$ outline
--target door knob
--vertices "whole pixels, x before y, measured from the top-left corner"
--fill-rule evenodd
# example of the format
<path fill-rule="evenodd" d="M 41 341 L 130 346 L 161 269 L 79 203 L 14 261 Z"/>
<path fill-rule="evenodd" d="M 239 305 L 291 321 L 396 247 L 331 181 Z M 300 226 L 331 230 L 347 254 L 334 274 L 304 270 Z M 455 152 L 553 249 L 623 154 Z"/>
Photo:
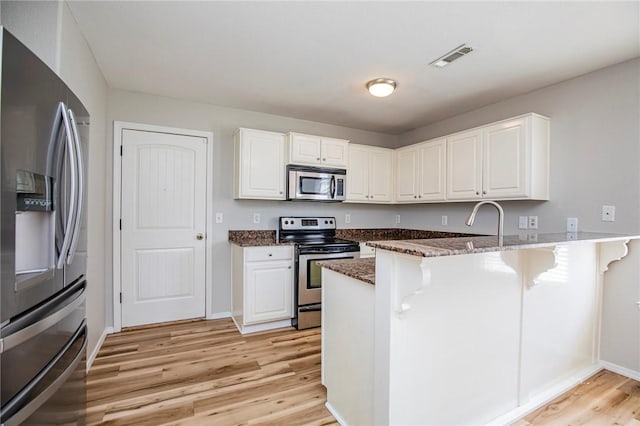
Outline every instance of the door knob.
<path fill-rule="evenodd" d="M 204 238 L 204 234 L 202 233 L 197 233 L 196 235 L 196 239 L 199 240 L 203 240 Z"/>

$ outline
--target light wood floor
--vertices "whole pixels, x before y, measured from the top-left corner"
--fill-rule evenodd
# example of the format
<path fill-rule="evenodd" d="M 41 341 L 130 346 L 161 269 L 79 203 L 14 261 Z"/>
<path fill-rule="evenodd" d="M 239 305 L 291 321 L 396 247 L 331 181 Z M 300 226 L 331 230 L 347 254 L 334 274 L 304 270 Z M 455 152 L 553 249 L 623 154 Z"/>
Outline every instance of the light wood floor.
<path fill-rule="evenodd" d="M 338 425 L 324 406 L 327 392 L 320 382 L 320 328 L 297 332 L 290 329 L 241 336 L 230 319 L 223 319 L 161 326 L 124 332 L 108 336 L 89 373 L 87 383 L 88 423 L 108 425 L 155 425 L 166 424 L 201 425 L 282 424 Z"/>
<path fill-rule="evenodd" d="M 106 425 L 237 425 L 260 424 L 295 425 L 338 425 L 325 407 L 326 392 L 320 381 L 320 329 L 300 331 L 288 329 L 241 336 L 230 319 L 173 324 L 137 329 L 108 336 L 88 375 L 88 423 Z M 640 383 L 607 371 L 602 371 L 555 400 L 515 423 L 514 426 L 545 425 L 611 425 L 640 426 Z"/>

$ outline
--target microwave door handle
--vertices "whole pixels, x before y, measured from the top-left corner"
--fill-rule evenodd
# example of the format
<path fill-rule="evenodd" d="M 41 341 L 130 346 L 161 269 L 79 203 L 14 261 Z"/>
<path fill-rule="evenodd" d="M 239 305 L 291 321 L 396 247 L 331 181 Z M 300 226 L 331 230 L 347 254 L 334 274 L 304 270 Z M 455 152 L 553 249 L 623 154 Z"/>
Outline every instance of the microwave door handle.
<path fill-rule="evenodd" d="M 75 212 L 75 219 L 73 227 L 72 236 L 69 251 L 67 258 L 67 264 L 71 264 L 76 251 L 83 207 L 83 200 L 84 186 L 85 188 L 83 168 L 84 168 L 79 136 L 75 117 L 71 109 L 68 109 L 69 119 L 74 142 L 76 160 L 77 182 L 77 194 Z"/>
<path fill-rule="evenodd" d="M 76 189 L 77 183 L 75 159 L 75 149 L 71 132 L 69 120 L 65 108 L 62 115 L 66 137 L 66 143 L 67 147 L 66 151 L 69 157 L 70 183 L 68 213 L 64 233 L 63 242 L 56 265 L 58 269 L 62 269 L 67 258 L 72 235 L 72 229 L 74 222 L 74 209 L 76 205 Z M 59 188 L 62 182 L 58 182 Z"/>
<path fill-rule="evenodd" d="M 335 175 L 333 175 L 331 176 L 330 187 L 330 193 L 331 199 L 333 199 L 335 198 L 336 186 L 336 182 Z"/>

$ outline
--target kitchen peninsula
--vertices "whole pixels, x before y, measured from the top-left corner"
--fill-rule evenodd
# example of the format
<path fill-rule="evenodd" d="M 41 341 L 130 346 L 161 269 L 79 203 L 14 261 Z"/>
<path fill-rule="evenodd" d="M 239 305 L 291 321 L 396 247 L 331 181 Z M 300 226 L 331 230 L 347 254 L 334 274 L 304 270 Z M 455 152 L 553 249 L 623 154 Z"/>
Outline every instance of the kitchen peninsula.
<path fill-rule="evenodd" d="M 343 424 L 501 424 L 514 420 L 602 368 L 600 350 L 604 274 L 610 264 L 626 256 L 630 240 L 640 237 L 589 233 L 532 234 L 505 237 L 501 246 L 497 237 L 474 237 L 372 242 L 368 244 L 376 248 L 375 269 L 371 260 L 323 262 L 323 294 L 322 367 L 323 383 L 327 388 L 327 406 Z"/>

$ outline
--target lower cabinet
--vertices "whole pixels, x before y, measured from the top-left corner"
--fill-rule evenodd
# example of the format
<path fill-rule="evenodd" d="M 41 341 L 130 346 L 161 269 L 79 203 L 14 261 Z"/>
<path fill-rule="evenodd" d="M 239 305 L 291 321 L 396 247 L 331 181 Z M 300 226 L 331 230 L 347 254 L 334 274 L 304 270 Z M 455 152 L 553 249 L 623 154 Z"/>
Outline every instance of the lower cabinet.
<path fill-rule="evenodd" d="M 293 281 L 294 275 L 293 246 L 285 246 L 240 247 L 232 244 L 232 297 L 233 319 L 242 334 L 269 329 L 290 326 L 290 320 L 293 315 Z"/>

